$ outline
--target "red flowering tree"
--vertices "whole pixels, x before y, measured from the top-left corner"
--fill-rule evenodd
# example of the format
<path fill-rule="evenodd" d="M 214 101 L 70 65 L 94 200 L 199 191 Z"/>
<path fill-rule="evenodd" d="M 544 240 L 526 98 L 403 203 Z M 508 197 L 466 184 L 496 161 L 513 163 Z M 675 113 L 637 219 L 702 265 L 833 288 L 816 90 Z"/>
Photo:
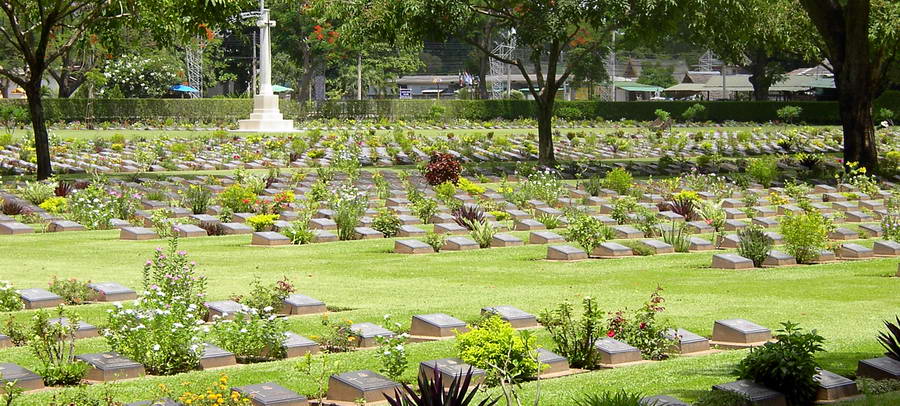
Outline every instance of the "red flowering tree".
<path fill-rule="evenodd" d="M 439 185 L 448 182 L 457 183 L 460 177 L 461 167 L 459 160 L 455 158 L 452 154 L 446 153 L 433 153 L 427 166 L 425 172 L 425 177 L 429 184 L 433 186 Z"/>

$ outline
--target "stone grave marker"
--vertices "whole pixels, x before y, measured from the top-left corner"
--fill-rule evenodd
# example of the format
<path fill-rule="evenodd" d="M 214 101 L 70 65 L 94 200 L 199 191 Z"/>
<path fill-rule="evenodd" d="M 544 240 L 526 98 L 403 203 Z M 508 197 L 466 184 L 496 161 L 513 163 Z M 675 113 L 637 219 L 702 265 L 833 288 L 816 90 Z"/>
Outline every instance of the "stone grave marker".
<path fill-rule="evenodd" d="M 299 294 L 292 294 L 284 299 L 281 311 L 281 314 L 292 315 L 304 315 L 325 313 L 327 310 L 325 303 L 321 301 L 305 295 Z"/>
<path fill-rule="evenodd" d="M 670 396 L 662 395 L 655 395 L 657 396 L 652 396 L 641 398 L 639 402 L 640 406 L 690 406 L 690 404 L 684 402 L 676 398 Z"/>
<path fill-rule="evenodd" d="M 617 258 L 631 256 L 633 255 L 632 251 L 630 248 L 618 243 L 612 242 L 604 242 L 599 245 L 591 252 L 591 256 L 602 258 Z"/>
<path fill-rule="evenodd" d="M 772 334 L 769 329 L 744 319 L 727 319 L 723 320 L 717 320 L 714 324 L 712 342 L 710 343 L 728 348 L 745 348 L 763 345 L 772 339 Z"/>
<path fill-rule="evenodd" d="M 883 236 L 883 229 L 881 225 L 875 224 L 860 224 L 859 228 L 863 235 L 867 238 L 875 238 Z"/>
<path fill-rule="evenodd" d="M 22 289 L 17 291 L 24 304 L 24 309 L 28 309 L 51 308 L 63 304 L 63 298 L 54 293 L 40 288 L 31 288 L 29 289 Z"/>
<path fill-rule="evenodd" d="M 544 369 L 540 371 L 540 375 L 542 378 L 562 376 L 571 371 L 568 360 L 564 357 L 543 348 L 537 348 L 538 357 L 537 359 L 540 365 L 545 365 Z"/>
<path fill-rule="evenodd" d="M 393 337 L 394 333 L 393 332 L 373 323 L 367 322 L 357 323 L 350 326 L 351 331 L 358 336 L 357 346 L 361 348 L 368 348 L 377 346 L 376 337 Z"/>
<path fill-rule="evenodd" d="M 673 341 L 674 343 L 673 348 L 675 352 L 685 355 L 710 352 L 710 343 L 707 338 L 681 328 L 676 329 L 669 329 L 663 333 L 665 337 Z"/>
<path fill-rule="evenodd" d="M 184 238 L 206 237 L 208 234 L 206 230 L 196 225 L 192 224 L 179 224 L 174 226 L 175 233 L 176 231 L 179 237 Z"/>
<path fill-rule="evenodd" d="M 13 344 L 11 340 L 8 336 L 1 334 L 0 335 L 0 349 L 9 347 L 13 346 Z"/>
<path fill-rule="evenodd" d="M 787 406 L 786 400 L 783 394 L 780 393 L 758 384 L 750 380 L 740 380 L 734 382 L 726 383 L 713 386 L 713 390 L 718 390 L 736 393 L 748 399 L 753 405 L 764 406 Z"/>
<path fill-rule="evenodd" d="M 15 382 L 16 386 L 26 391 L 30 391 L 43 389 L 44 386 L 42 378 L 33 372 L 27 369 L 12 363 L 0 363 L 0 384 L 4 384 L 8 382 Z"/>
<path fill-rule="evenodd" d="M 434 360 L 424 361 L 420 362 L 419 367 L 419 372 L 434 381 L 435 377 L 435 371 L 441 375 L 441 383 L 446 388 L 450 387 L 454 379 L 461 382 L 471 370 L 471 385 L 477 385 L 482 383 L 486 374 L 484 370 L 470 365 L 457 358 L 443 358 Z"/>
<path fill-rule="evenodd" d="M 294 358 L 304 356 L 307 354 L 315 354 L 319 352 L 319 347 L 316 342 L 305 337 L 292 332 L 286 332 L 283 344 L 285 348 L 285 354 L 286 358 Z"/>
<path fill-rule="evenodd" d="M 860 211 L 854 211 L 852 210 L 845 213 L 845 221 L 850 222 L 857 223 L 866 222 L 870 222 L 874 221 L 873 216 L 867 213 Z"/>
<path fill-rule="evenodd" d="M 428 221 L 433 224 L 451 223 L 454 221 L 454 217 L 452 215 L 445 213 L 435 213 Z"/>
<path fill-rule="evenodd" d="M 250 399 L 254 406 L 308 406 L 308 402 L 307 398 L 273 382 L 235 387 L 232 390 L 239 393 L 245 397 Z"/>
<path fill-rule="evenodd" d="M 251 241 L 251 245 L 256 246 L 284 246 L 291 245 L 291 240 L 287 237 L 279 233 L 272 231 L 264 231 L 262 232 L 254 232 Z"/>
<path fill-rule="evenodd" d="M 498 233 L 493 236 L 491 243 L 491 247 L 505 247 L 520 246 L 524 245 L 524 241 L 512 235 L 508 234 Z"/>
<path fill-rule="evenodd" d="M 831 372 L 826 370 L 821 370 L 813 377 L 818 385 L 816 400 L 818 401 L 831 402 L 858 396 L 860 393 L 858 388 L 856 382 L 840 375 Z"/>
<path fill-rule="evenodd" d="M 126 406 L 182 406 L 184 405 L 169 398 L 163 398 L 158 400 L 146 401 L 140 401 L 126 404 Z"/>
<path fill-rule="evenodd" d="M 98 283 L 89 283 L 88 287 L 95 291 L 97 294 L 96 300 L 102 302 L 112 302 L 132 300 L 136 299 L 137 295 L 135 291 L 118 283 L 112 282 L 102 282 Z"/>
<path fill-rule="evenodd" d="M 73 221 L 65 220 L 54 220 L 49 223 L 47 230 L 49 232 L 58 232 L 81 231 L 86 231 L 86 228 L 84 226 Z"/>
<path fill-rule="evenodd" d="M 825 250 L 820 251 L 816 258 L 812 261 L 815 263 L 822 263 L 836 261 L 837 259 L 835 254 L 833 251 L 825 249 Z"/>
<path fill-rule="evenodd" d="M 896 256 L 900 255 L 900 243 L 888 240 L 879 240 L 874 242 L 873 249 L 874 255 L 879 256 Z"/>
<path fill-rule="evenodd" d="M 552 244 L 563 243 L 565 242 L 565 238 L 558 234 L 553 232 L 547 231 L 534 231 L 529 234 L 529 244 Z"/>
<path fill-rule="evenodd" d="M 828 234 L 829 239 L 836 240 L 851 240 L 858 239 L 858 233 L 850 229 L 843 227 L 838 227 Z"/>
<path fill-rule="evenodd" d="M 468 331 L 465 322 L 446 314 L 440 313 L 415 315 L 412 318 L 410 333 L 413 336 L 427 338 L 447 338 L 454 337 L 457 332 L 462 333 Z"/>
<path fill-rule="evenodd" d="M 686 227 L 689 232 L 694 233 L 710 233 L 714 231 L 714 228 L 708 224 L 704 221 L 692 221 L 686 223 Z"/>
<path fill-rule="evenodd" d="M 99 333 L 98 328 L 90 324 L 83 321 L 78 321 L 77 325 L 75 329 L 74 335 L 76 339 L 80 339 L 98 337 Z M 51 324 L 59 324 L 67 328 L 70 324 L 70 320 L 65 317 L 60 318 L 52 318 L 47 321 Z"/>
<path fill-rule="evenodd" d="M 576 261 L 588 259 L 588 254 L 580 248 L 568 245 L 553 245 L 547 247 L 547 260 L 558 261 Z"/>
<path fill-rule="evenodd" d="M 873 250 L 858 244 L 850 243 L 845 243 L 840 246 L 839 250 L 839 254 L 841 258 L 850 259 L 866 259 L 871 258 L 875 255 Z"/>
<path fill-rule="evenodd" d="M 86 379 L 91 381 L 104 382 L 136 378 L 144 376 L 145 372 L 144 366 L 115 352 L 105 352 L 103 353 L 97 353 L 77 355 L 75 358 L 84 362 L 90 366 L 87 372 Z"/>
<path fill-rule="evenodd" d="M 784 252 L 775 250 L 770 250 L 767 256 L 762 265 L 765 266 L 788 266 L 797 264 L 796 259 L 792 256 Z"/>
<path fill-rule="evenodd" d="M 613 338 L 604 338 L 597 341 L 594 345 L 600 352 L 601 357 L 600 366 L 609 367 L 625 364 L 629 364 L 642 361 L 641 352 L 636 348 Z"/>
<path fill-rule="evenodd" d="M 522 219 L 520 220 L 515 220 L 514 225 L 514 230 L 519 231 L 532 231 L 545 230 L 546 226 L 542 223 L 536 220 L 530 219 Z"/>
<path fill-rule="evenodd" d="M 858 361 L 858 365 L 856 373 L 857 377 L 864 377 L 878 380 L 891 379 L 900 379 L 900 361 L 887 357 L 882 357 L 878 358 L 861 360 Z"/>
<path fill-rule="evenodd" d="M 122 227 L 120 230 L 120 239 L 122 240 L 141 241 L 146 240 L 157 239 L 158 235 L 155 230 L 149 228 L 141 227 Z"/>
<path fill-rule="evenodd" d="M 495 314 L 505 321 L 510 323 L 514 329 L 525 329 L 534 328 L 539 326 L 536 316 L 515 307 L 506 305 L 499 306 L 495 306 L 485 307 L 481 309 L 481 315 Z"/>
<path fill-rule="evenodd" d="M 645 246 L 652 250 L 654 254 L 669 254 L 675 252 L 673 246 L 665 242 L 653 239 L 649 239 L 647 240 L 639 240 L 637 243 Z"/>
<path fill-rule="evenodd" d="M 407 254 L 425 254 L 434 253 L 433 248 L 428 244 L 419 240 L 395 240 L 394 249 L 394 253 Z"/>
<path fill-rule="evenodd" d="M 131 227 L 132 225 L 128 221 L 119 219 L 111 219 L 110 222 L 110 227 L 113 229 L 120 229 L 120 230 L 125 227 Z"/>
<path fill-rule="evenodd" d="M 689 251 L 706 251 L 715 249 L 715 246 L 709 241 L 702 238 L 696 237 L 689 237 Z"/>
<path fill-rule="evenodd" d="M 723 230 L 728 231 L 735 231 L 742 230 L 748 226 L 746 222 L 740 220 L 732 219 L 726 219 L 724 223 Z"/>
<path fill-rule="evenodd" d="M 396 236 L 401 237 L 421 237 L 427 233 L 422 229 L 413 225 L 401 225 Z"/>
<path fill-rule="evenodd" d="M 249 234 L 253 233 L 253 229 L 254 228 L 242 223 L 222 223 L 222 234 L 229 235 L 234 235 Z"/>
<path fill-rule="evenodd" d="M 233 319 L 236 312 L 244 311 L 245 306 L 232 300 L 224 300 L 222 301 L 205 302 L 204 304 L 208 311 L 206 318 L 207 321 L 212 321 L 217 316 L 226 319 Z"/>
<path fill-rule="evenodd" d="M 434 232 L 438 234 L 464 235 L 470 232 L 466 228 L 459 225 L 455 223 L 439 223 L 434 225 Z"/>
<path fill-rule="evenodd" d="M 337 230 L 337 225 L 335 221 L 331 219 L 327 218 L 314 218 L 309 220 L 309 228 L 316 230 L 323 230 L 332 231 Z"/>
<path fill-rule="evenodd" d="M 0 223 L 12 223 L 17 221 L 13 218 L 6 215 L 0 214 Z"/>
<path fill-rule="evenodd" d="M 441 248 L 442 251 L 459 251 L 476 250 L 480 248 L 478 244 L 473 240 L 467 237 L 457 236 L 455 237 L 448 237 L 444 244 Z"/>
<path fill-rule="evenodd" d="M 750 269 L 754 267 L 752 260 L 733 253 L 725 253 L 721 254 L 715 254 L 712 259 L 712 263 L 711 268 L 720 269 Z"/>
<path fill-rule="evenodd" d="M 644 233 L 636 228 L 631 226 L 623 225 L 612 227 L 614 234 L 616 239 L 636 239 L 644 237 Z"/>
<path fill-rule="evenodd" d="M 370 227 L 354 227 L 354 235 L 356 239 L 377 239 L 384 238 L 384 234 Z"/>
<path fill-rule="evenodd" d="M 339 240 L 337 235 L 328 231 L 322 230 L 313 230 L 313 238 L 312 242 L 316 243 L 335 242 Z"/>
<path fill-rule="evenodd" d="M 332 375 L 329 379 L 327 397 L 328 401 L 354 402 L 358 399 L 363 399 L 367 402 L 379 402 L 385 400 L 385 393 L 393 396 L 395 389 L 401 388 L 401 385 L 377 373 L 367 370 L 361 370 Z"/>
<path fill-rule="evenodd" d="M 766 228 L 770 228 L 778 226 L 778 221 L 776 218 L 766 217 L 754 217 L 752 220 L 752 224 L 758 225 Z"/>
<path fill-rule="evenodd" d="M 718 237 L 718 242 L 720 247 L 725 248 L 737 248 L 740 243 L 740 237 L 736 234 L 719 234 Z"/>
<path fill-rule="evenodd" d="M 726 215 L 726 219 L 746 219 L 747 215 L 743 210 L 735 208 L 724 208 L 723 210 L 725 211 Z"/>
<path fill-rule="evenodd" d="M 206 370 L 230 366 L 238 364 L 235 355 L 235 354 L 210 343 L 203 343 L 204 348 L 200 360 L 200 367 L 202 370 Z"/>

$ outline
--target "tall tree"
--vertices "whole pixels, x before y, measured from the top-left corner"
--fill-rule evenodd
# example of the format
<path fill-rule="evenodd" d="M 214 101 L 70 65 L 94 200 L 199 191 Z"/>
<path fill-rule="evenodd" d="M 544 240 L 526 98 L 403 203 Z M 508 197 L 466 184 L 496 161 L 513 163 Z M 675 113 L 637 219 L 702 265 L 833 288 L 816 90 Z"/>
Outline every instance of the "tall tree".
<path fill-rule="evenodd" d="M 807 60 L 815 48 L 815 41 L 810 32 L 812 27 L 797 18 L 799 6 L 791 1 L 779 0 L 712 0 L 697 9 L 698 13 L 687 25 L 686 35 L 695 43 L 711 50 L 725 63 L 742 67 L 751 73 L 749 80 L 753 87 L 753 100 L 769 100 L 769 87 L 783 79 L 785 73 L 810 63 L 818 63 L 820 59 Z"/>
<path fill-rule="evenodd" d="M 387 40 L 393 43 L 426 39 L 442 41 L 455 37 L 472 45 L 489 57 L 514 66 L 524 77 L 535 104 L 539 138 L 539 163 L 552 166 L 555 162 L 551 123 L 557 94 L 578 66 L 586 61 L 594 50 L 608 46 L 607 39 L 613 30 L 625 30 L 629 35 L 644 36 L 662 32 L 676 20 L 674 14 L 678 2 L 670 0 L 523 0 L 519 1 L 497 0 L 348 0 L 341 3 L 338 9 L 346 14 L 352 29 Z M 519 46 L 526 49 L 524 57 L 498 55 L 482 41 L 482 28 L 485 21 L 492 22 L 496 33 L 513 32 Z M 577 48 L 585 51 L 571 52 Z"/>
<path fill-rule="evenodd" d="M 895 67 L 900 57 L 900 2 L 893 0 L 799 0 L 822 39 L 821 52 L 827 57 L 834 75 L 844 136 L 844 158 L 846 162 L 856 162 L 870 170 L 878 170 L 878 157 L 872 110 L 874 101 L 885 89 L 888 83 L 888 72 Z"/>
<path fill-rule="evenodd" d="M 206 24 L 219 23 L 236 14 L 246 2 L 242 0 L 7 0 L 0 0 L 0 41 L 3 49 L 13 53 L 12 59 L 17 59 L 22 64 L 18 67 L 8 66 L 0 67 L 0 75 L 8 78 L 24 89 L 27 97 L 35 141 L 38 179 L 46 179 L 52 175 L 51 159 L 41 90 L 42 84 L 49 68 L 81 41 L 92 35 L 103 43 L 114 43 L 118 38 L 119 28 L 128 23 L 145 29 L 159 39 L 169 42 L 179 34 L 206 32 Z"/>

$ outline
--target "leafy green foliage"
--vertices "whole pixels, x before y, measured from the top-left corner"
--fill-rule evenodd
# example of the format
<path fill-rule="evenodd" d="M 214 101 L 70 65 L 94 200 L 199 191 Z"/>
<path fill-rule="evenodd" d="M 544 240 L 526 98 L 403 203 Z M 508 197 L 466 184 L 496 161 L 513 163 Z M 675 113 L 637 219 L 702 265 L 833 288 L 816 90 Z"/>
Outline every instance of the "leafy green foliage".
<path fill-rule="evenodd" d="M 777 166 L 777 159 L 767 155 L 766 157 L 754 158 L 750 160 L 746 171 L 751 177 L 765 187 L 770 187 L 773 182 L 778 179 L 779 173 Z"/>
<path fill-rule="evenodd" d="M 49 284 L 48 290 L 62 297 L 64 301 L 67 305 L 74 305 L 83 304 L 88 301 L 95 300 L 97 296 L 96 292 L 88 286 L 91 281 L 81 281 L 75 278 L 60 279 L 53 275 Z"/>
<path fill-rule="evenodd" d="M 613 237 L 613 232 L 611 228 L 605 225 L 599 220 L 586 214 L 579 213 L 569 218 L 569 226 L 564 230 L 564 234 L 567 240 L 576 242 L 588 253 L 592 252 L 597 246 Z"/>
<path fill-rule="evenodd" d="M 749 354 L 737 365 L 736 372 L 741 379 L 749 379 L 784 394 L 790 404 L 803 405 L 812 403 L 815 399 L 818 387 L 814 377 L 818 372 L 818 364 L 814 357 L 816 353 L 823 351 L 822 343 L 825 339 L 814 331 L 805 332 L 795 324 L 790 322 L 785 322 L 782 329 L 778 330 L 776 336 L 777 342 L 766 343 L 764 346 L 751 349 Z"/>
<path fill-rule="evenodd" d="M 294 286 L 290 279 L 286 276 L 270 284 L 265 284 L 259 278 L 255 278 L 251 284 L 250 293 L 245 297 L 239 297 L 238 301 L 252 309 L 264 314 L 281 311 L 284 301 L 290 294 L 295 292 Z"/>
<path fill-rule="evenodd" d="M 887 332 L 880 332 L 878 338 L 879 342 L 886 350 L 885 355 L 895 360 L 900 361 L 900 317 L 896 317 L 896 324 L 885 320 L 884 324 L 887 329 Z"/>
<path fill-rule="evenodd" d="M 399 217 L 391 211 L 385 208 L 380 208 L 373 220 L 372 228 L 382 233 L 385 237 L 390 238 L 395 236 L 398 234 L 401 224 Z"/>
<path fill-rule="evenodd" d="M 12 285 L 7 281 L 0 281 L 0 312 L 18 311 L 22 309 L 24 305 L 18 294 Z"/>
<path fill-rule="evenodd" d="M 436 233 L 432 231 L 428 231 L 425 236 L 425 243 L 429 245 L 433 248 L 435 252 L 439 252 L 446 242 L 447 238 L 447 235 L 442 233 Z"/>
<path fill-rule="evenodd" d="M 219 203 L 222 207 L 231 210 L 232 213 L 246 213 L 252 211 L 252 207 L 257 199 L 257 196 L 255 192 L 249 188 L 236 183 L 227 187 L 218 197 Z"/>
<path fill-rule="evenodd" d="M 279 216 L 278 214 L 259 214 L 250 217 L 246 219 L 247 224 L 254 229 L 254 231 L 260 232 L 261 231 L 267 231 L 271 230 Z"/>
<path fill-rule="evenodd" d="M 261 312 L 253 308 L 246 307 L 232 315 L 233 319 L 220 318 L 216 320 L 210 331 L 210 335 L 215 343 L 222 348 L 233 353 L 243 362 L 253 362 L 284 358 L 286 355 L 284 346 L 285 334 L 287 330 L 285 319 L 279 318 L 271 312 Z"/>
<path fill-rule="evenodd" d="M 753 261 L 754 267 L 761 267 L 773 245 L 772 239 L 766 235 L 763 227 L 754 224 L 738 231 L 737 235 L 740 239 L 738 246 L 738 254 Z"/>
<path fill-rule="evenodd" d="M 31 338 L 28 343 L 32 352 L 41 363 L 39 371 L 46 385 L 54 386 L 59 385 L 74 385 L 80 383 L 86 374 L 88 367 L 86 363 L 75 359 L 75 335 L 80 318 L 76 313 L 59 306 L 56 312 L 57 318 L 66 318 L 68 322 L 50 322 L 50 312 L 42 309 L 36 312 L 32 319 Z"/>
<path fill-rule="evenodd" d="M 796 121 L 800 116 L 802 112 L 802 108 L 798 106 L 786 106 L 777 110 L 776 115 L 777 113 L 778 118 L 787 123 L 792 123 Z"/>
<path fill-rule="evenodd" d="M 617 167 L 605 175 L 603 183 L 606 188 L 613 190 L 620 195 L 627 195 L 633 187 L 633 178 L 630 172 L 622 168 Z"/>
<path fill-rule="evenodd" d="M 486 382 L 490 385 L 498 383 L 500 379 L 499 375 L 503 370 L 510 378 L 513 383 L 521 382 L 535 377 L 539 371 L 534 337 L 523 335 L 514 330 L 510 324 L 495 314 L 482 320 L 468 332 L 458 335 L 456 340 L 459 357 L 465 362 L 475 367 L 485 369 L 487 376 Z"/>
<path fill-rule="evenodd" d="M 632 393 L 622 390 L 617 392 L 608 391 L 600 393 L 591 393 L 575 400 L 573 404 L 575 406 L 641 406 L 642 395 L 638 393 Z"/>
<path fill-rule="evenodd" d="M 481 248 L 490 248 L 494 236 L 497 232 L 492 223 L 486 220 L 476 221 L 464 220 L 470 230 L 470 235 L 474 241 L 478 243 Z"/>
<path fill-rule="evenodd" d="M 554 352 L 568 359 L 571 367 L 575 368 L 592 369 L 597 368 L 600 358 L 600 353 L 593 343 L 606 336 L 606 332 L 602 330 L 605 324 L 603 319 L 604 315 L 592 297 L 585 297 L 582 302 L 583 306 L 581 317 L 578 317 L 572 303 L 560 303 L 556 309 L 546 310 L 541 313 L 539 320 L 548 330 L 555 345 Z"/>
<path fill-rule="evenodd" d="M 658 314 L 665 311 L 664 303 L 665 299 L 661 296 L 662 288 L 658 286 L 643 306 L 632 314 L 628 314 L 626 310 L 614 312 L 608 323 L 607 336 L 623 341 L 639 349 L 645 359 L 661 360 L 667 357 L 666 352 L 672 347 L 672 341 L 665 337 L 663 333 L 671 327 L 666 321 L 657 319 Z"/>
<path fill-rule="evenodd" d="M 786 250 L 800 263 L 808 263 L 816 258 L 827 246 L 830 223 L 821 213 L 814 211 L 800 214 L 790 214 L 783 217 L 780 221 L 780 229 L 784 239 Z"/>
<path fill-rule="evenodd" d="M 446 389 L 443 381 L 443 374 L 435 369 L 433 373 L 434 378 L 430 379 L 421 372 L 418 379 L 418 386 L 417 391 L 403 383 L 403 390 L 396 388 L 393 397 L 386 394 L 385 398 L 390 406 L 430 406 L 434 405 L 451 406 L 467 406 L 471 404 L 475 404 L 473 399 L 478 392 L 480 385 L 471 386 L 473 376 L 471 369 L 461 376 L 455 377 Z M 496 404 L 498 399 L 485 398 L 476 405 L 481 406 L 492 406 Z"/>
<path fill-rule="evenodd" d="M 455 185 L 458 182 L 461 170 L 461 164 L 453 155 L 446 153 L 435 153 L 431 155 L 430 160 L 425 170 L 425 178 L 431 186 L 436 186 L 446 182 L 449 182 Z"/>

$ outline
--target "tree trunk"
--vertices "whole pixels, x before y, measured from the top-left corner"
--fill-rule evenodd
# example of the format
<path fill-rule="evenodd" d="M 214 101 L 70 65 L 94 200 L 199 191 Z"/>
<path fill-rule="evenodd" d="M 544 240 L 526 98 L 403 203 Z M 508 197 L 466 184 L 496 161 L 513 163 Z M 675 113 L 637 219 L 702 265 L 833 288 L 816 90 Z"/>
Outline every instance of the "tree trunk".
<path fill-rule="evenodd" d="M 29 82 L 25 88 L 33 129 L 37 162 L 37 180 L 43 180 L 49 178 L 52 174 L 51 160 L 50 157 L 48 133 L 44 117 L 44 112 L 41 95 L 41 86 L 40 75 L 37 79 Z"/>
<path fill-rule="evenodd" d="M 865 167 L 874 173 L 878 171 L 878 164 L 877 145 L 872 114 L 873 102 L 871 95 L 865 90 L 865 85 L 847 81 L 838 87 L 839 108 L 844 137 L 844 162 L 858 162 L 861 167 Z"/>
<path fill-rule="evenodd" d="M 479 78 L 478 90 L 479 98 L 482 99 L 488 99 L 490 98 L 487 86 L 487 76 L 490 70 L 490 64 L 491 58 L 486 54 L 480 51 L 478 79 Z M 485 49 L 491 49 L 493 45 L 492 35 L 493 31 L 493 23 L 489 21 L 488 23 L 484 24 L 481 41 Z"/>
<path fill-rule="evenodd" d="M 772 84 L 773 79 L 766 70 L 769 63 L 769 59 L 764 50 L 760 50 L 749 53 L 748 58 L 750 62 L 744 67 L 751 72 L 749 80 L 753 87 L 753 100 L 760 101 L 765 101 L 769 100 L 769 89 Z"/>
<path fill-rule="evenodd" d="M 555 92 L 547 92 L 551 89 L 543 89 L 540 97 L 545 100 L 537 104 L 538 135 L 539 141 L 539 158 L 538 163 L 543 166 L 550 167 L 556 164 L 553 139 L 552 126 L 552 122 L 555 99 Z"/>

